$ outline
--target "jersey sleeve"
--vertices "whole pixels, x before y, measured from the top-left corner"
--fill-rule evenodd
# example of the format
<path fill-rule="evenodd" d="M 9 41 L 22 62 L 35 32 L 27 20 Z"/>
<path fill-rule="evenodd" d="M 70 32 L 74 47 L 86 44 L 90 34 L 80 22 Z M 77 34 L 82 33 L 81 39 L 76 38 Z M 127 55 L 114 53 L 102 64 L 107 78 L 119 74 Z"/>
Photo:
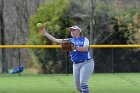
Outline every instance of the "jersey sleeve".
<path fill-rule="evenodd" d="M 88 46 L 89 48 L 89 41 L 85 36 L 84 45 L 84 46 Z"/>

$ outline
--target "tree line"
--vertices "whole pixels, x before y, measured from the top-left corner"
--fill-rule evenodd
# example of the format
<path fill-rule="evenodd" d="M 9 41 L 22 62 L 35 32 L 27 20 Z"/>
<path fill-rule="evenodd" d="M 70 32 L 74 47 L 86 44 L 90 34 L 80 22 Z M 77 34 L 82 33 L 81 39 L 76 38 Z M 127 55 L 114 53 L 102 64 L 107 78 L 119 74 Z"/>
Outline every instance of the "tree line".
<path fill-rule="evenodd" d="M 140 31 L 139 26 L 140 14 L 139 7 L 136 6 L 135 3 L 139 4 L 140 3 L 136 0 L 128 4 L 128 0 L 96 0 L 96 4 L 94 4 L 94 11 L 91 8 L 91 0 L 50 0 L 44 1 L 41 5 L 37 0 L 35 4 L 36 7 L 35 12 L 30 14 L 29 9 L 29 5 L 28 7 L 29 1 L 24 0 L 21 4 L 21 1 L 14 3 L 16 11 L 19 16 L 16 22 L 19 31 L 14 32 L 17 37 L 13 39 L 19 41 L 13 44 L 29 44 L 34 45 L 45 44 L 43 45 L 50 44 L 55 44 L 46 38 L 38 33 L 38 29 L 36 26 L 37 23 L 43 23 L 44 27 L 54 36 L 57 38 L 65 38 L 70 37 L 70 33 L 69 33 L 67 28 L 73 25 L 79 25 L 83 30 L 82 34 L 89 38 L 90 32 L 90 28 L 91 12 L 94 12 L 93 19 L 93 40 L 94 44 L 139 44 L 140 38 L 139 40 Z M 135 48 L 129 49 L 121 49 L 93 49 L 93 57 L 95 61 L 95 72 L 112 72 L 112 69 L 117 72 L 140 72 L 139 63 L 139 48 L 133 49 Z M 23 64 L 28 68 L 36 69 L 38 73 L 64 73 L 66 68 L 66 56 L 65 52 L 60 49 L 29 49 L 25 50 L 21 49 L 21 51 L 27 52 L 21 57 L 23 59 L 17 59 L 19 58 L 17 54 L 19 50 L 11 50 L 16 53 L 11 57 L 22 61 L 22 65 Z M 13 64 L 9 65 L 10 61 L 4 61 L 0 61 L 8 66 L 1 66 L 5 68 L 6 73 L 7 69 L 12 67 Z M 1 52 L 5 49 L 1 49 L 0 56 L 4 59 L 4 54 L 10 51 L 6 49 L 7 52 Z M 3 30 L 1 29 L 5 26 L 0 26 L 1 39 L 0 40 L 2 45 L 2 36 L 7 33 L 2 34 Z M 3 10 L 4 9 L 0 8 L 0 19 L 1 19 L 0 23 L 2 24 L 2 19 L 3 19 L 1 15 Z M 68 63 L 70 65 L 69 69 L 71 73 L 71 66 L 70 59 Z M 22 37 L 19 36 L 23 33 Z M 23 39 L 24 36 L 27 39 Z M 4 39 L 4 43 L 6 42 Z M 13 63 L 16 64 L 17 62 Z"/>

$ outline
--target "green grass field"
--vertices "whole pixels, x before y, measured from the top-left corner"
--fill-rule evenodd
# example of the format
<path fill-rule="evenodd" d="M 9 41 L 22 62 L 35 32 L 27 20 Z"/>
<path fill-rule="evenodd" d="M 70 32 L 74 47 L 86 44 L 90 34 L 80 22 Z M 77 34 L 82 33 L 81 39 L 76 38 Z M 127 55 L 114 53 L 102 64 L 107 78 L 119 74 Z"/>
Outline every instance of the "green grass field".
<path fill-rule="evenodd" d="M 41 75 L 29 75 L 21 74 L 20 78 L 18 75 L 1 74 L 0 77 L 0 93 L 79 93 L 74 88 L 73 82 L 73 78 L 71 74 L 67 76 L 68 75 L 62 74 L 55 74 L 49 75 L 51 74 Z M 99 74 L 97 73 L 92 75 L 89 81 L 89 84 L 91 93 L 140 93 L 140 74 L 138 73 L 118 73 L 114 75 L 110 74 Z"/>

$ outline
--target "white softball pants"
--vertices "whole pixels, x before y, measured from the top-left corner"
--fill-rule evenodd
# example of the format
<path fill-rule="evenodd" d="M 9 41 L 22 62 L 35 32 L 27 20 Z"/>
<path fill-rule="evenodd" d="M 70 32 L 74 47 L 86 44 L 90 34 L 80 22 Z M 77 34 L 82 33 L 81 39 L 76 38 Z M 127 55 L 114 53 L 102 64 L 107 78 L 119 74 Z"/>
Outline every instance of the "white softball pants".
<path fill-rule="evenodd" d="M 76 89 L 80 91 L 82 92 L 80 93 L 89 93 L 88 82 L 89 78 L 92 73 L 94 69 L 94 63 L 93 59 L 86 61 L 82 63 L 75 64 L 74 62 L 73 67 L 73 75 Z"/>

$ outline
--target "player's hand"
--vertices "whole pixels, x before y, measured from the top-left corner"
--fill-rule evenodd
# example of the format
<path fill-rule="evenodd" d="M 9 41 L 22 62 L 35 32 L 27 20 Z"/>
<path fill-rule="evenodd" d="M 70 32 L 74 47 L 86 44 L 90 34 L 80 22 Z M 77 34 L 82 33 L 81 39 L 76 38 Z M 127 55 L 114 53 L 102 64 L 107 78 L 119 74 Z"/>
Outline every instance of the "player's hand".
<path fill-rule="evenodd" d="M 37 23 L 37 27 L 39 31 L 41 34 L 45 34 L 46 31 L 45 28 L 42 23 Z"/>
<path fill-rule="evenodd" d="M 39 28 L 39 32 L 42 34 L 45 34 L 46 32 L 45 28 L 41 28 L 40 30 Z"/>

